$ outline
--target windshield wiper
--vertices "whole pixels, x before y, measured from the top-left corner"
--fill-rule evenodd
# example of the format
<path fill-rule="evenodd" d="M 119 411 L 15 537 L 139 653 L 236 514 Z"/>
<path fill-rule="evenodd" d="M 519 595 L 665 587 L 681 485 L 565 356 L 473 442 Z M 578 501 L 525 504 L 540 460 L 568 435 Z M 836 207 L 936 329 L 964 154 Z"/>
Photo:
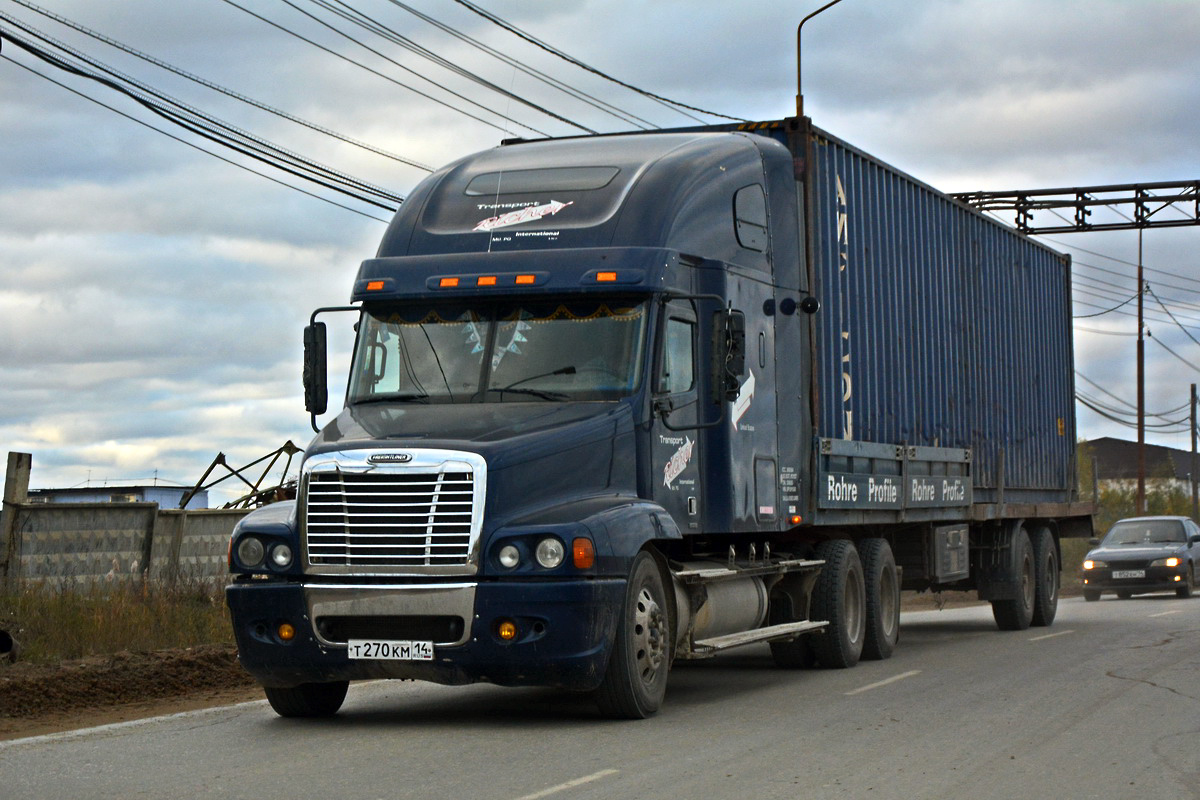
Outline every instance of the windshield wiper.
<path fill-rule="evenodd" d="M 501 401 L 504 393 L 521 394 L 535 396 L 550 401 L 561 402 L 569 399 L 569 395 L 565 393 L 527 388 L 499 388 L 493 387 L 486 390 L 489 392 L 497 392 L 501 394 Z"/>
<path fill-rule="evenodd" d="M 429 395 L 425 393 L 387 393 L 385 394 L 377 394 L 364 398 L 356 399 L 351 403 L 355 405 L 394 402 L 400 403 L 409 402 L 430 403 Z"/>

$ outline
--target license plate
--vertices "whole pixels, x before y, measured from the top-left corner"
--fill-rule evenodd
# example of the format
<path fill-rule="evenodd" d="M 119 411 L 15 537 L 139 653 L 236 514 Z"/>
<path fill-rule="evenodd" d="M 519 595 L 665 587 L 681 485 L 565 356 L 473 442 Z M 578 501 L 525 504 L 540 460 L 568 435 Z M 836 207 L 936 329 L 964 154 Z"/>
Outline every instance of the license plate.
<path fill-rule="evenodd" d="M 433 643 L 428 641 L 366 640 L 349 640 L 348 645 L 348 657 L 353 660 L 390 660 L 413 661 L 428 661 L 433 659 Z"/>
<path fill-rule="evenodd" d="M 1145 570 L 1114 570 L 1111 576 L 1115 579 L 1139 579 L 1145 577 Z"/>

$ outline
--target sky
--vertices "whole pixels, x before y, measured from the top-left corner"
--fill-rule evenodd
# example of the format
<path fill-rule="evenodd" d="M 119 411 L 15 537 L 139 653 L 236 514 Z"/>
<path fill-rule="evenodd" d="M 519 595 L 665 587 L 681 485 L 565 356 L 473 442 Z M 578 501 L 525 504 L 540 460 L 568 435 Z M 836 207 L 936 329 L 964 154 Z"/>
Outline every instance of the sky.
<path fill-rule="evenodd" d="M 300 384 L 301 332 L 313 308 L 345 304 L 358 263 L 374 254 L 389 213 L 268 169 L 173 126 L 106 86 L 58 70 L 5 41 L 0 52 L 0 450 L 33 453 L 32 488 L 141 483 L 193 484 L 220 451 L 240 467 L 291 440 L 303 448 L 312 434 Z M 802 40 L 805 111 L 817 125 L 945 191 L 1006 190 L 1200 179 L 1200 0 L 846 0 L 807 22 Z M 575 134 L 579 129 L 480 85 L 333 16 L 336 0 L 43 0 L 44 10 L 233 92 L 430 168 L 512 137 Z M 821 2 L 694 0 L 481 0 L 476 4 L 594 68 L 636 87 L 702 109 L 747 119 L 778 119 L 796 113 L 796 24 Z M 350 5 L 425 49 L 511 93 L 597 132 L 630 130 L 631 123 L 573 99 L 421 19 L 413 10 L 658 127 L 695 124 L 680 112 L 560 60 L 450 0 L 353 0 Z M 212 115 L 403 197 L 427 172 L 273 115 L 153 65 L 38 13 L 26 0 L 0 0 L 0 36 L 14 19 Z M 1148 427 L 1148 442 L 1187 449 L 1186 418 L 1189 383 L 1200 380 L 1200 227 L 1146 230 L 1141 244 L 1147 280 L 1176 322 L 1147 297 L 1147 409 L 1170 434 Z M 1075 323 L 1078 390 L 1130 415 L 1136 396 L 1134 303 Z M 1135 295 L 1138 234 L 1128 231 L 1039 237 L 1074 258 L 1075 315 L 1100 313 Z M 1135 439 L 1137 433 L 1079 406 L 1078 435 Z M 332 325 L 331 374 L 345 373 L 350 342 Z M 186 142 L 346 206 L 336 206 L 205 154 Z M 211 495 L 215 505 L 241 494 L 229 481 Z M 335 24 L 378 53 L 337 35 L 312 17 Z M 104 108 L 30 70 L 113 107 Z"/>

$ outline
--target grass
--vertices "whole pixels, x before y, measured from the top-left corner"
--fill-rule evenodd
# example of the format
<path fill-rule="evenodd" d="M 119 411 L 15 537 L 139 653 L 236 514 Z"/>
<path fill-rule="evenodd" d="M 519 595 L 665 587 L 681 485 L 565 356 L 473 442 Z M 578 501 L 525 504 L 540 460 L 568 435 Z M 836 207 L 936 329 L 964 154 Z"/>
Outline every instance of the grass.
<path fill-rule="evenodd" d="M 233 642 L 232 628 L 223 596 L 224 581 L 187 580 L 171 587 L 132 581 L 101 583 L 83 587 L 29 583 L 14 591 L 0 592 L 0 629 L 8 632 L 19 645 L 21 661 L 48 663 L 127 651 L 139 652 Z"/>

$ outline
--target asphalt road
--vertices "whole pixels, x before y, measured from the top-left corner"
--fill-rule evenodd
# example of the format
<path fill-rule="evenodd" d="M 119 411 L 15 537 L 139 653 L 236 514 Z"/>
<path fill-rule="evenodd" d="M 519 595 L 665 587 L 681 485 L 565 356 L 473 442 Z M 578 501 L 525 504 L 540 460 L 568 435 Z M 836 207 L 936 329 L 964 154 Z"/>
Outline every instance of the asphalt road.
<path fill-rule="evenodd" d="M 283 720 L 259 702 L 43 737 L 0 742 L 0 798 L 327 798 L 466 798 L 588 800 L 615 798 L 806 798 L 1002 799 L 1025 798 L 1200 798 L 1200 599 L 1149 596 L 1126 601 L 1063 601 L 1054 627 L 999 633 L 986 606 L 904 614 L 900 645 L 892 659 L 845 670 L 784 671 L 774 668 L 764 645 L 674 669 L 664 710 L 650 721 L 620 722 L 600 719 L 586 698 L 547 691 L 380 682 L 353 686 L 341 714 L 328 721 Z"/>

